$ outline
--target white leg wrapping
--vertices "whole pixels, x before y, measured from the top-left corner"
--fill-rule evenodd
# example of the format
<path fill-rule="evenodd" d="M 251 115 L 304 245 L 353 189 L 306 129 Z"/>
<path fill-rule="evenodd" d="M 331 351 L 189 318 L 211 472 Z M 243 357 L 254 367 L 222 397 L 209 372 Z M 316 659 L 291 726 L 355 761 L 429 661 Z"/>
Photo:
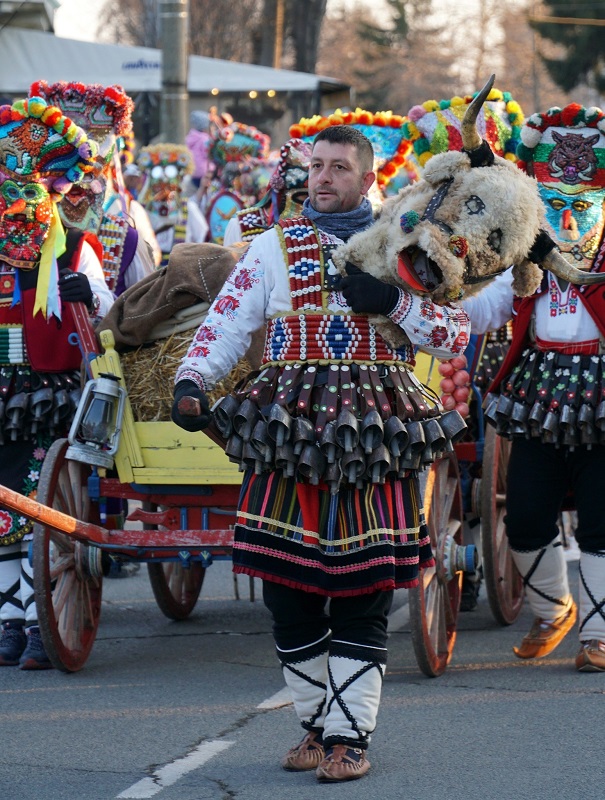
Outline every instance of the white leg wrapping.
<path fill-rule="evenodd" d="M 33 569 L 29 560 L 29 546 L 30 542 L 22 540 L 21 545 L 21 560 L 20 585 L 21 601 L 24 609 L 26 625 L 37 624 L 37 610 L 34 597 L 33 574 Z"/>
<path fill-rule="evenodd" d="M 371 734 L 375 729 L 384 673 L 386 666 L 386 649 L 332 641 L 328 663 L 329 679 L 327 694 L 327 709 L 324 727 L 324 746 L 328 747 L 335 743 L 366 747 Z"/>
<path fill-rule="evenodd" d="M 532 551 L 511 551 L 513 559 L 520 573 L 523 577 L 527 599 L 534 615 L 545 620 L 552 621 L 563 614 L 570 604 L 572 600 L 568 582 L 566 562 L 560 540 L 556 539 L 543 549 Z"/>
<path fill-rule="evenodd" d="M 21 600 L 20 575 L 21 571 L 21 543 L 14 544 L 0 547 L 0 623 L 9 620 L 24 620 L 23 606 Z"/>
<path fill-rule="evenodd" d="M 579 618 L 579 637 L 581 641 L 596 639 L 605 642 L 605 553 L 600 555 L 582 552 L 580 557 Z"/>
<path fill-rule="evenodd" d="M 307 646 L 291 650 L 283 650 L 277 647 L 277 653 L 281 663 L 285 681 L 291 692 L 296 713 L 303 727 L 309 730 L 323 728 L 326 709 L 326 689 L 328 677 L 328 650 L 331 634 L 327 634 L 319 641 Z"/>

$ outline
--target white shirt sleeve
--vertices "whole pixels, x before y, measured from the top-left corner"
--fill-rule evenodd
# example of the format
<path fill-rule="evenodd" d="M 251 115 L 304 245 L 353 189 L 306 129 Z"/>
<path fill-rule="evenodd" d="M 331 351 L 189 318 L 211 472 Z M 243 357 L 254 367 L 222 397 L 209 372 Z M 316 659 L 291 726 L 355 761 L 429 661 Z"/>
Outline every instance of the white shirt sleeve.
<path fill-rule="evenodd" d="M 401 289 L 398 303 L 388 316 L 394 322 L 403 329 L 414 347 L 436 358 L 447 359 L 463 353 L 469 342 L 470 330 L 470 323 L 466 312 L 458 306 L 438 305 L 425 296 L 415 295 Z"/>
<path fill-rule="evenodd" d="M 190 198 L 187 203 L 187 215 L 186 238 L 186 243 L 202 243 L 206 241 L 209 231 L 208 223 L 194 198 Z"/>
<path fill-rule="evenodd" d="M 197 330 L 192 343 L 176 373 L 175 382 L 185 379 L 194 380 L 202 389 L 210 389 L 233 368 L 248 350 L 253 333 L 264 324 L 274 286 L 272 262 L 268 257 L 262 240 L 266 233 L 255 239 L 237 264 L 210 308 L 207 317 Z M 279 260 L 278 268 L 284 271 L 283 260 Z"/>
<path fill-rule="evenodd" d="M 151 248 L 137 229 L 138 238 L 136 250 L 132 261 L 126 270 L 124 277 L 125 288 L 129 288 L 146 276 L 156 271 L 152 257 Z"/>
<path fill-rule="evenodd" d="M 139 236 L 146 242 L 151 249 L 154 264 L 157 269 L 160 266 L 162 258 L 162 251 L 157 241 L 157 239 L 147 212 L 139 202 L 133 199 L 130 203 L 129 212 Z"/>
<path fill-rule="evenodd" d="M 241 228 L 237 216 L 232 216 L 227 225 L 225 230 L 223 242 L 223 246 L 229 246 L 242 241 L 242 237 Z"/>
<path fill-rule="evenodd" d="M 114 301 L 113 295 L 107 286 L 101 264 L 99 261 L 95 252 L 88 242 L 84 241 L 82 245 L 78 267 L 78 271 L 87 275 L 93 293 L 98 298 L 99 304 L 94 320 L 102 319 L 111 307 Z"/>
<path fill-rule="evenodd" d="M 507 323 L 512 317 L 514 294 L 512 288 L 513 277 L 512 268 L 498 276 L 476 295 L 462 301 L 462 306 L 469 316 L 474 333 L 482 334 L 492 330 L 497 330 Z"/>

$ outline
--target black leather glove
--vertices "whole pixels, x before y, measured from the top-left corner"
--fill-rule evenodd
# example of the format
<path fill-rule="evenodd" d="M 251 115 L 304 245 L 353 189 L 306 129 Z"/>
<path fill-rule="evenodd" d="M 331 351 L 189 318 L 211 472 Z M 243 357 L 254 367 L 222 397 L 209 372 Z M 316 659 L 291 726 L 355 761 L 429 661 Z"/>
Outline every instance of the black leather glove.
<path fill-rule="evenodd" d="M 361 271 L 357 266 L 347 262 L 345 268 L 348 275 L 341 279 L 339 288 L 348 304 L 354 313 L 388 314 L 394 309 L 399 299 L 399 289 Z"/>
<path fill-rule="evenodd" d="M 87 274 L 76 272 L 69 269 L 61 270 L 58 283 L 60 296 L 62 301 L 70 303 L 77 302 L 83 302 L 90 311 L 92 309 L 93 301 L 93 294 Z"/>
<path fill-rule="evenodd" d="M 193 381 L 187 380 L 182 380 L 176 384 L 174 392 L 174 399 L 171 414 L 172 421 L 185 430 L 192 432 L 199 431 L 207 427 L 211 420 L 211 414 L 208 400 L 206 395 Z M 198 401 L 200 413 L 196 413 L 195 406 L 182 398 L 192 398 Z M 186 413 L 189 409 L 192 413 Z"/>
<path fill-rule="evenodd" d="M 546 231 L 541 230 L 537 235 L 530 251 L 527 256 L 529 260 L 540 265 L 543 260 L 556 246 L 556 244 Z"/>

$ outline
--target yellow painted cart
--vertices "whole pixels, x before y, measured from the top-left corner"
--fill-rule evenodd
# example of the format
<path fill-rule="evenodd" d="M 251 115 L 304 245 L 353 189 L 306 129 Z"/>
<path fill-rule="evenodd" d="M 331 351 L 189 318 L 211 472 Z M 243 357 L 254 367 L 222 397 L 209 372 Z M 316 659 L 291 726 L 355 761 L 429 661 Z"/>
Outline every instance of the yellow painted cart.
<path fill-rule="evenodd" d="M 237 466 L 229 461 L 222 449 L 202 433 L 188 433 L 171 422 L 136 422 L 127 395 L 123 407 L 123 421 L 113 470 L 108 471 L 68 457 L 69 440 L 60 438 L 52 445 L 43 464 L 36 501 L 0 487 L 0 502 L 34 519 L 34 586 L 41 633 L 48 656 L 55 667 L 66 672 L 77 671 L 85 664 L 94 642 L 99 622 L 103 578 L 113 560 L 146 562 L 154 595 L 161 610 L 172 619 L 186 619 L 197 602 L 207 567 L 217 558 L 231 558 L 235 513 L 242 478 Z M 113 376 L 125 390 L 124 376 L 111 331 L 100 334 L 104 352 L 100 354 L 86 318 L 78 324 L 80 346 L 84 353 L 90 377 Z M 128 501 L 139 501 L 126 522 L 143 524 L 112 528 L 112 509 Z"/>
<path fill-rule="evenodd" d="M 217 558 L 232 558 L 234 521 L 242 476 L 238 468 L 205 433 L 188 433 L 171 422 L 138 422 L 135 417 L 126 389 L 122 365 L 110 331 L 101 333 L 101 353 L 82 308 L 78 314 L 78 338 L 90 379 L 98 382 L 102 376 L 121 388 L 123 416 L 110 471 L 75 457 L 66 438 L 53 443 L 43 464 L 36 501 L 0 486 L 0 503 L 35 520 L 33 553 L 35 595 L 43 643 L 54 667 L 71 673 L 84 666 L 95 640 L 99 622 L 103 579 L 112 560 L 146 562 L 155 598 L 162 612 L 172 619 L 184 619 L 191 613 L 198 599 L 207 567 Z M 457 443 L 454 450 L 429 466 L 424 501 L 436 566 L 422 572 L 419 588 L 410 590 L 410 616 L 415 654 L 421 670 L 428 676 L 440 676 L 449 662 L 455 642 L 463 572 L 475 566 L 459 562 L 475 549 L 463 546 L 462 533 L 465 507 L 460 465 L 481 459 L 483 434 L 474 441 Z M 494 449 L 486 487 L 490 495 L 486 507 L 502 534 L 501 469 L 503 462 Z M 422 381 L 438 389 L 437 366 L 421 356 L 417 373 Z M 517 603 L 522 588 L 504 571 L 501 588 Z M 138 500 L 126 521 L 115 522 L 115 505 Z M 498 566 L 498 551 L 506 555 L 506 539 L 501 537 L 491 560 Z M 127 523 L 142 523 L 136 529 Z"/>

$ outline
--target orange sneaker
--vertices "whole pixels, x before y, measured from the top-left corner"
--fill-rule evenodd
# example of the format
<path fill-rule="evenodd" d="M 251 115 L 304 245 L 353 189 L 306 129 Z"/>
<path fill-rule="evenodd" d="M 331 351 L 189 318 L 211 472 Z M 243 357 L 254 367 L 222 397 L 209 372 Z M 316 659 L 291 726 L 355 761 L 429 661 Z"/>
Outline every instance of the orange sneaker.
<path fill-rule="evenodd" d="M 367 759 L 365 750 L 344 745 L 334 745 L 326 750 L 325 757 L 318 766 L 316 772 L 317 779 L 321 782 L 332 782 L 354 780 L 360 778 L 367 773 L 370 768 L 370 763 Z"/>
<path fill-rule="evenodd" d="M 575 660 L 576 670 L 584 672 L 601 672 L 605 671 L 605 642 L 595 639 L 581 642 L 581 646 Z"/>
<path fill-rule="evenodd" d="M 320 732 L 311 731 L 307 733 L 299 744 L 289 750 L 282 760 L 281 763 L 282 768 L 288 771 L 306 771 L 316 769 L 319 765 L 325 755 Z"/>
<path fill-rule="evenodd" d="M 577 616 L 577 605 L 572 601 L 568 610 L 551 623 L 545 623 L 541 618 L 535 618 L 529 633 L 524 637 L 519 647 L 513 647 L 513 651 L 518 658 L 527 659 L 544 657 L 555 649 L 575 624 Z"/>

